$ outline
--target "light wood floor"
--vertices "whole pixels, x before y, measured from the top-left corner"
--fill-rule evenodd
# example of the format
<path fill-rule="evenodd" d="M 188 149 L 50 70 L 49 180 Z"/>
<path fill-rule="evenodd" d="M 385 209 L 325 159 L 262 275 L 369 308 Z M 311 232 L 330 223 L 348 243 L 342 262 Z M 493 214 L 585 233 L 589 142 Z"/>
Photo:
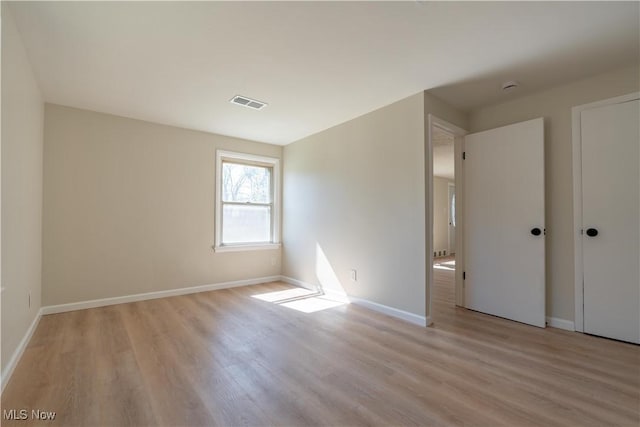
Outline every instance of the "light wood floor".
<path fill-rule="evenodd" d="M 434 327 L 420 328 L 352 304 L 308 314 L 254 298 L 250 295 L 291 288 L 281 282 L 44 316 L 2 397 L 2 409 L 34 408 L 58 412 L 55 420 L 40 425 L 79 426 L 127 426 L 360 425 L 593 426 L 614 425 L 639 426 L 640 347 L 551 328 L 540 329 L 453 307 L 452 271 L 436 270 Z M 6 422 L 2 424 L 25 426 L 31 422 Z"/>

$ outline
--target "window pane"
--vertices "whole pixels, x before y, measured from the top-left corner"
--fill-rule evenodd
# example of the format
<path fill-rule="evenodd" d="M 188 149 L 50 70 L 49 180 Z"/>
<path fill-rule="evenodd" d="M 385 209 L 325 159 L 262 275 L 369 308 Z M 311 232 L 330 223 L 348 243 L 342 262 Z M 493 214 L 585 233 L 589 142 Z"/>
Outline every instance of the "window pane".
<path fill-rule="evenodd" d="M 223 162 L 222 181 L 222 201 L 242 202 L 271 203 L 271 168 L 233 163 Z"/>
<path fill-rule="evenodd" d="M 455 203 L 455 193 L 452 194 L 451 203 L 451 221 L 453 226 L 455 227 L 456 226 L 456 222 Z"/>
<path fill-rule="evenodd" d="M 223 205 L 223 219 L 222 244 L 245 243 L 262 243 L 271 241 L 271 206 L 232 205 Z"/>

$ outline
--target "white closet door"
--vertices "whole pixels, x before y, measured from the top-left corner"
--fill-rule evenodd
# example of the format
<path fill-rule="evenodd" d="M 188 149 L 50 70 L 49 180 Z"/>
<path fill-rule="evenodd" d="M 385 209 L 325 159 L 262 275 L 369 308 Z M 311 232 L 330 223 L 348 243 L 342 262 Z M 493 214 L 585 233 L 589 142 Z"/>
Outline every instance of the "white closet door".
<path fill-rule="evenodd" d="M 532 120 L 465 136 L 464 183 L 464 236 L 465 306 L 471 309 L 541 327 L 545 327 L 545 268 L 544 207 L 544 139 L 543 118 Z"/>
<path fill-rule="evenodd" d="M 592 334 L 640 344 L 640 177 L 639 172 L 640 156 L 640 101 L 636 100 L 582 111 L 581 116 L 583 210 L 582 236 L 584 276 L 584 331 Z"/>

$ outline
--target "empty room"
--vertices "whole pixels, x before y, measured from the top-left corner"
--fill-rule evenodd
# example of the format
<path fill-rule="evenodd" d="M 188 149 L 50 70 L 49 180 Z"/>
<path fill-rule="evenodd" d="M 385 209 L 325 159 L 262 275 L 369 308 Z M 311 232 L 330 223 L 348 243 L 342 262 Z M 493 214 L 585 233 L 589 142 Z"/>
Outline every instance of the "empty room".
<path fill-rule="evenodd" d="M 1 160 L 0 345 L 2 426 L 573 426 L 640 426 L 640 2 L 457 2 L 453 1 L 131 2 L 1 1 Z"/>

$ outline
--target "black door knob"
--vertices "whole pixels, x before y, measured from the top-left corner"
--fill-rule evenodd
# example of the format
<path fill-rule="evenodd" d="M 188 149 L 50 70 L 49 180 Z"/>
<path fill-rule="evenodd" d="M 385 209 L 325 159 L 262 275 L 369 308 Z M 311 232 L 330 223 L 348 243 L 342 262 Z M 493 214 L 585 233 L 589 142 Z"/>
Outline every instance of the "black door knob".
<path fill-rule="evenodd" d="M 542 230 L 541 229 L 536 227 L 536 228 L 531 229 L 531 234 L 535 236 L 538 236 L 542 234 Z"/>
<path fill-rule="evenodd" d="M 590 228 L 586 230 L 586 234 L 590 237 L 594 237 L 598 235 L 598 230 L 594 228 Z"/>

